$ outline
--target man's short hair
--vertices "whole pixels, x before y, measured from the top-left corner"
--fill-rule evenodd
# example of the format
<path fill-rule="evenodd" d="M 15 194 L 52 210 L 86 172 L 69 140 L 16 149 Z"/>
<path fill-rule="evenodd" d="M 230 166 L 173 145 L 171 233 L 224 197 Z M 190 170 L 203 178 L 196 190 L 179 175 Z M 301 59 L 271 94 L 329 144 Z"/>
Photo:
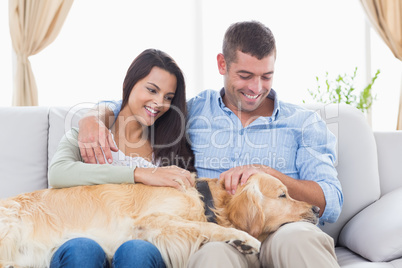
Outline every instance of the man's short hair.
<path fill-rule="evenodd" d="M 227 30 L 224 37 L 223 46 L 223 52 L 228 68 L 231 63 L 236 61 L 236 51 L 240 51 L 243 53 L 248 54 L 260 60 L 273 52 L 276 57 L 276 50 L 275 39 L 270 29 L 258 21 L 248 21 L 244 22 L 238 22 L 231 25 Z"/>

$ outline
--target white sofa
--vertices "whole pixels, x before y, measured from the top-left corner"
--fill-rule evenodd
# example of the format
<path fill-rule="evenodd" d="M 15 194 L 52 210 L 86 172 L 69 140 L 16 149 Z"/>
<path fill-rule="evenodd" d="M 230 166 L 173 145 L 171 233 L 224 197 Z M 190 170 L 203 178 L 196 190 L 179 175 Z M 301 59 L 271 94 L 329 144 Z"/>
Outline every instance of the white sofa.
<path fill-rule="evenodd" d="M 340 267 L 355 268 L 371 268 L 402 267 L 402 131 L 372 132 L 361 112 L 349 106 L 343 105 L 311 105 L 306 108 L 316 110 L 327 123 L 329 128 L 338 138 L 338 156 L 336 165 L 344 194 L 344 206 L 339 220 L 333 224 L 327 224 L 321 228 L 334 238 Z M 47 168 L 62 136 L 71 126 L 76 126 L 80 115 L 86 110 L 78 106 L 73 109 L 62 107 L 0 107 L 0 172 L 0 197 L 4 198 L 18 194 L 48 187 L 47 180 Z"/>

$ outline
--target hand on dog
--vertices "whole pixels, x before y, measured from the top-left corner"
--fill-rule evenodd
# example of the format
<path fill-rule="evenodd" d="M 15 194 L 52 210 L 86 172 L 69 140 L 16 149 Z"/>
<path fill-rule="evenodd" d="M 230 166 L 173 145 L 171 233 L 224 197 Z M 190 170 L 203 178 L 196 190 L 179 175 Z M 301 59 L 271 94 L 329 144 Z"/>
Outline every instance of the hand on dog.
<path fill-rule="evenodd" d="M 240 185 L 244 185 L 247 181 L 251 175 L 258 173 L 265 173 L 264 170 L 266 168 L 261 165 L 243 165 L 245 166 L 240 166 L 232 168 L 224 172 L 220 175 L 219 179 L 225 181 L 225 188 L 228 193 L 233 195 L 236 191 L 239 184 L 240 182 Z"/>
<path fill-rule="evenodd" d="M 192 187 L 195 185 L 195 181 L 194 176 L 192 176 L 190 172 L 184 169 L 180 168 L 176 166 L 166 166 L 168 167 L 148 168 L 136 168 L 134 172 L 134 179 L 136 183 L 142 183 L 147 185 L 158 186 L 163 186 L 172 187 L 178 189 Z"/>

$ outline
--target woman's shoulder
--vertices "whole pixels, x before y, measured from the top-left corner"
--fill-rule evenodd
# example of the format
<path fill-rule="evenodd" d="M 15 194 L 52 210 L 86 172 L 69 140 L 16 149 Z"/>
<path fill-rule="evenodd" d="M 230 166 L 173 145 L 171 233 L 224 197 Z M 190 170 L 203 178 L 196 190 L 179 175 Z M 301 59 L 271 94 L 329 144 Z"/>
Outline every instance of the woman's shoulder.
<path fill-rule="evenodd" d="M 78 144 L 78 139 L 79 129 L 75 127 L 74 127 L 65 132 L 65 133 L 60 142 L 63 143 L 67 143 L 75 145 Z"/>

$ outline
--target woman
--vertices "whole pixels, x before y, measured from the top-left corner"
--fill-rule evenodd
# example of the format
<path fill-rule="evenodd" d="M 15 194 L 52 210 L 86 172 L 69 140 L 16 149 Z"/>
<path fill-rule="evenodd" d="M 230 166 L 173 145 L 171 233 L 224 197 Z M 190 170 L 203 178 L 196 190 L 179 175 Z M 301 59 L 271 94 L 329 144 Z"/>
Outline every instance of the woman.
<path fill-rule="evenodd" d="M 79 150 L 77 138 L 78 130 L 74 128 L 63 137 L 49 169 L 49 185 L 56 188 L 108 183 L 140 183 L 157 186 L 167 186 L 179 188 L 182 184 L 195 185 L 188 170 L 194 171 L 193 156 L 185 137 L 186 102 L 184 77 L 180 69 L 172 58 L 164 52 L 152 49 L 148 49 L 141 53 L 132 63 L 127 72 L 123 86 L 123 95 L 122 108 L 111 131 L 119 151 L 113 154 L 113 163 L 109 165 L 95 165 L 83 163 Z M 77 238 L 68 241 L 57 250 L 52 258 L 51 267 L 110 267 L 105 254 L 100 246 L 93 240 L 86 238 Z M 132 240 L 125 243 L 118 248 L 112 260 L 112 267 L 165 267 L 161 256 L 157 248 L 150 243 L 139 240 Z"/>

